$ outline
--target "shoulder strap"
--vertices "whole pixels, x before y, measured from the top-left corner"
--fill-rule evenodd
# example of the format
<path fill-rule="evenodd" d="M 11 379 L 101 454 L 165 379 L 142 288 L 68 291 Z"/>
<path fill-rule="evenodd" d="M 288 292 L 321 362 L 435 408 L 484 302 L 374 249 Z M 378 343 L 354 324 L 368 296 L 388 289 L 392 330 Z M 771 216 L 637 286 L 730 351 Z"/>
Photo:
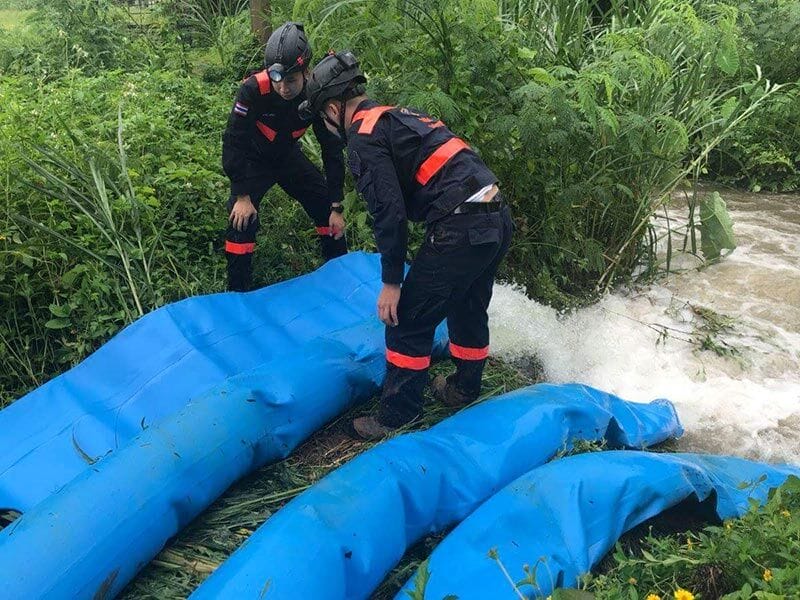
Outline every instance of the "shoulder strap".
<path fill-rule="evenodd" d="M 366 134 L 368 135 L 372 133 L 377 122 L 384 113 L 395 108 L 394 106 L 379 106 L 356 112 L 353 116 L 353 122 L 361 120 L 362 122 L 358 130 L 358 134 Z"/>
<path fill-rule="evenodd" d="M 263 70 L 258 72 L 254 75 L 256 79 L 260 93 L 263 95 L 269 94 L 271 90 L 271 85 L 270 81 L 269 76 L 266 70 Z"/>

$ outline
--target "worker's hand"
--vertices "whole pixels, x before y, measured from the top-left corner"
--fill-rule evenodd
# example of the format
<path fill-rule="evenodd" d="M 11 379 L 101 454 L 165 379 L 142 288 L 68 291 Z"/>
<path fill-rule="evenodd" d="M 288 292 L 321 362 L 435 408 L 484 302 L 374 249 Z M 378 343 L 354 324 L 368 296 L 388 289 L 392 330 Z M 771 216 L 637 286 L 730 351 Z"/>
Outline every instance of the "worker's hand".
<path fill-rule="evenodd" d="M 249 195 L 238 196 L 229 216 L 229 220 L 235 230 L 242 231 L 246 229 L 251 222 L 257 215 L 257 211 L 251 200 Z"/>
<path fill-rule="evenodd" d="M 400 297 L 401 287 L 399 284 L 388 284 L 384 283 L 377 302 L 378 315 L 381 321 L 388 326 L 394 327 L 399 324 L 397 309 Z"/>
<path fill-rule="evenodd" d="M 340 213 L 331 211 L 329 219 L 329 223 L 331 234 L 336 240 L 341 239 L 344 234 L 345 228 L 345 222 L 343 217 Z"/>

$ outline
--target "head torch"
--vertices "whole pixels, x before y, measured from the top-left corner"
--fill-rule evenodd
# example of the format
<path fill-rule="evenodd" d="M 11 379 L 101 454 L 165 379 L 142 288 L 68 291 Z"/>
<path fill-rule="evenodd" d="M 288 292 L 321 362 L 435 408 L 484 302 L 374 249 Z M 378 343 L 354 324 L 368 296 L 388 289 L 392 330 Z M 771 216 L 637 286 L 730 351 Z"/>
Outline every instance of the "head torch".
<path fill-rule="evenodd" d="M 275 63 L 267 69 L 268 74 L 270 79 L 274 82 L 278 82 L 282 81 L 287 74 L 285 67 L 279 63 Z"/>

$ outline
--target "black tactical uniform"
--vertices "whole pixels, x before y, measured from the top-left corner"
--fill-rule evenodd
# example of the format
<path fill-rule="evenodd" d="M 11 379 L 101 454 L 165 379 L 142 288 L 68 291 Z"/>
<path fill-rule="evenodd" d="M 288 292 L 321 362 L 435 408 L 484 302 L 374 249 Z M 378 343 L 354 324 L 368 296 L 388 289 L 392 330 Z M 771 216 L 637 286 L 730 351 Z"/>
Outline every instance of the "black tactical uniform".
<path fill-rule="evenodd" d="M 386 327 L 387 372 L 378 419 L 383 426 L 396 427 L 416 417 L 421 411 L 435 327 L 447 317 L 450 340 L 450 352 L 458 370 L 450 382 L 467 400 L 474 400 L 479 393 L 482 372 L 489 349 L 488 309 L 496 271 L 511 242 L 512 225 L 509 210 L 493 185 L 498 180 L 464 141 L 454 135 L 441 121 L 411 109 L 380 106 L 369 100 L 359 104 L 347 134 L 349 165 L 374 221 L 375 238 L 381 255 L 383 283 L 403 284 L 398 307 L 398 327 Z M 408 221 L 426 223 L 426 237 L 404 279 Z M 481 195 L 492 199 L 481 203 Z"/>
<path fill-rule="evenodd" d="M 223 167 L 231 182 L 231 193 L 228 203 L 228 213 L 232 209 L 238 195 L 249 195 L 256 210 L 260 210 L 260 200 L 276 182 L 290 196 L 299 201 L 314 223 L 320 241 L 323 258 L 327 260 L 347 253 L 345 238 L 337 240 L 330 236 L 329 223 L 331 204 L 341 202 L 344 174 L 343 143 L 326 129 L 318 117 L 311 120 L 302 119 L 298 114 L 298 106 L 305 98 L 304 92 L 292 100 L 284 100 L 273 88 L 270 77 L 276 77 L 270 67 L 245 79 L 239 88 L 223 139 Z M 259 221 L 256 216 L 242 232 L 229 225 L 226 235 L 226 251 L 228 258 L 228 288 L 242 292 L 250 288 L 252 276 L 252 258 Z M 306 68 L 311 53 L 299 24 L 287 23 L 272 34 L 266 48 L 266 65 L 279 61 L 273 67 L 285 66 L 277 76 Z M 303 153 L 298 142 L 310 125 L 321 145 L 325 177 Z"/>

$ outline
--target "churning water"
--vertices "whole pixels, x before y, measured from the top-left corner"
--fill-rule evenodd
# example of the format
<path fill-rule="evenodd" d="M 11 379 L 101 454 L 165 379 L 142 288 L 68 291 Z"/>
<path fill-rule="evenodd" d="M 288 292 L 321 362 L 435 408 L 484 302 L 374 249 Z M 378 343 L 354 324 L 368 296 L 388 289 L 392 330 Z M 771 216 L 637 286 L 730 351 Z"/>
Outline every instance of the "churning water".
<path fill-rule="evenodd" d="M 526 298 L 520 291 L 506 285 L 497 285 L 490 310 L 493 354 L 510 360 L 533 356 L 542 364 L 547 381 L 585 383 L 640 402 L 663 396 L 674 402 L 687 432 L 679 445 L 684 450 L 731 454 L 774 462 L 800 462 L 800 196 L 723 192 L 732 218 L 738 248 L 719 263 L 700 270 L 686 268 L 694 258 L 684 255 L 682 262 L 685 270 L 649 287 L 610 294 L 594 306 L 563 316 Z"/>

